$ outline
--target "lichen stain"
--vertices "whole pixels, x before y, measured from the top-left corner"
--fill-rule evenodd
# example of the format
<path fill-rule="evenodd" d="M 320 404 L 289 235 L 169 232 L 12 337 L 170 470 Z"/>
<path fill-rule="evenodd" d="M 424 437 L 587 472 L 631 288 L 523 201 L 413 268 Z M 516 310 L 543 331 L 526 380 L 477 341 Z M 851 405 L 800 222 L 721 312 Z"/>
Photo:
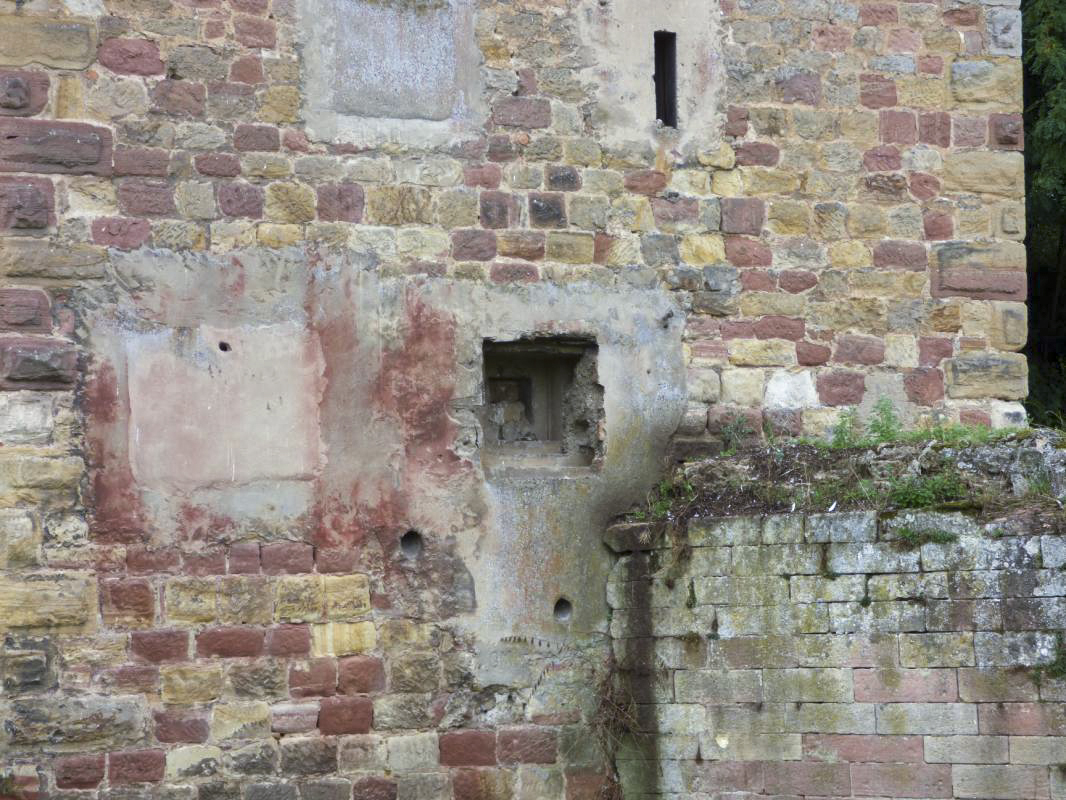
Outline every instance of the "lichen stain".
<path fill-rule="evenodd" d="M 130 543 L 145 539 L 145 513 L 126 451 L 124 426 L 129 415 L 127 398 L 120 397 L 116 372 L 112 364 L 104 361 L 89 373 L 81 398 L 86 420 L 86 436 L 91 495 L 88 500 L 92 536 L 100 540 Z"/>

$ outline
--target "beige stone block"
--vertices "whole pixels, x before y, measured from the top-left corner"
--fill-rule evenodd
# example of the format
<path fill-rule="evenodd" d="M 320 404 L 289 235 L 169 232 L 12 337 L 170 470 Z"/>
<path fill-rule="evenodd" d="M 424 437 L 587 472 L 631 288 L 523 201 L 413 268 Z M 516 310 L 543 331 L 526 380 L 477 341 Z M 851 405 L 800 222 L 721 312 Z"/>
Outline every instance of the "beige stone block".
<path fill-rule="evenodd" d="M 756 340 L 736 339 L 728 342 L 729 360 L 731 364 L 741 366 L 787 366 L 795 363 L 795 346 L 793 342 L 779 339 Z"/>
<path fill-rule="evenodd" d="M 91 20 L 78 17 L 58 17 L 16 14 L 13 6 L 0 16 L 0 65 L 17 67 L 35 64 L 58 69 L 83 69 L 92 64 L 96 56 L 97 34 L 95 25 Z"/>
<path fill-rule="evenodd" d="M 244 176 L 274 180 L 289 177 L 293 171 L 292 165 L 287 157 L 273 153 L 249 153 L 241 157 L 241 171 Z"/>
<path fill-rule="evenodd" d="M 270 736 L 270 708 L 266 702 L 250 702 L 218 705 L 213 708 L 210 726 L 212 740 L 264 738 Z"/>
<path fill-rule="evenodd" d="M 1026 344 L 1028 332 L 1027 307 L 1024 303 L 1005 301 L 993 301 L 990 307 L 990 326 L 988 332 L 989 340 L 994 348 L 1007 351 L 1016 351 L 1022 349 Z"/>
<path fill-rule="evenodd" d="M 175 190 L 175 204 L 182 216 L 192 219 L 209 220 L 217 216 L 217 210 L 213 185 L 208 182 L 200 182 L 186 181 L 178 184 Z"/>
<path fill-rule="evenodd" d="M 167 620 L 173 623 L 198 623 L 211 622 L 216 619 L 218 602 L 216 578 L 176 577 L 168 580 L 164 589 L 164 607 Z"/>
<path fill-rule="evenodd" d="M 197 223 L 174 220 L 159 220 L 152 224 L 152 244 L 158 248 L 180 251 L 189 250 L 206 250 L 207 242 L 206 227 Z"/>
<path fill-rule="evenodd" d="M 741 196 L 745 193 L 744 190 L 743 179 L 739 170 L 735 169 L 716 171 L 712 178 L 712 192 L 716 195 L 724 197 L 736 197 Z"/>
<path fill-rule="evenodd" d="M 799 235 L 808 233 L 810 229 L 810 210 L 806 204 L 792 201 L 778 200 L 771 203 L 768 214 L 768 224 L 772 232 L 783 235 Z"/>
<path fill-rule="evenodd" d="M 275 619 L 280 622 L 313 622 L 322 620 L 325 606 L 325 593 L 322 575 L 292 575 L 280 577 L 275 585 Z"/>
<path fill-rule="evenodd" d="M 219 579 L 217 597 L 219 621 L 228 624 L 269 624 L 273 619 L 274 597 L 270 580 L 264 577 L 225 576 Z"/>
<path fill-rule="evenodd" d="M 748 407 L 756 407 L 762 405 L 765 389 L 765 374 L 760 370 L 743 369 L 745 370 L 723 370 L 721 376 L 721 402 L 725 404 L 736 405 Z"/>
<path fill-rule="evenodd" d="M 270 86 L 263 94 L 259 114 L 259 119 L 265 122 L 276 124 L 289 123 L 295 122 L 299 119 L 301 100 L 299 89 L 295 86 L 281 85 Z"/>
<path fill-rule="evenodd" d="M 259 245 L 269 248 L 278 248 L 290 246 L 300 243 L 304 238 L 304 230 L 302 226 L 297 224 L 260 223 L 256 229 L 256 240 Z"/>
<path fill-rule="evenodd" d="M 957 108 L 983 110 L 1000 109 L 1010 111 L 1020 110 L 1020 102 L 1022 95 L 1022 65 L 1020 59 L 958 60 L 951 65 L 951 92 Z"/>
<path fill-rule="evenodd" d="M 77 176 L 67 180 L 67 198 L 69 213 L 76 215 L 110 215 L 118 213 L 116 192 L 113 181 L 92 176 Z"/>
<path fill-rule="evenodd" d="M 774 194 L 787 195 L 798 190 L 800 185 L 799 177 L 794 173 L 782 169 L 754 167 L 742 167 L 738 170 L 742 176 L 743 195 L 770 195 Z"/>
<path fill-rule="evenodd" d="M 238 221 L 230 222 L 215 222 L 210 225 L 210 238 L 211 244 L 210 248 L 212 252 L 224 252 L 254 246 L 257 240 L 257 226 L 254 222 Z"/>
<path fill-rule="evenodd" d="M 41 532 L 30 512 L 19 508 L 0 508 L 0 569 L 18 569 L 36 565 L 39 560 L 39 552 L 42 542 Z"/>
<path fill-rule="evenodd" d="M 898 334 L 890 333 L 885 335 L 885 365 L 903 368 L 913 368 L 918 366 L 918 355 L 917 340 L 915 336 L 908 334 Z"/>
<path fill-rule="evenodd" d="M 298 183 L 273 183 L 266 188 L 265 209 L 265 214 L 268 219 L 285 223 L 296 223 L 309 222 L 315 218 L 317 199 L 314 190 L 309 186 Z"/>
<path fill-rule="evenodd" d="M 872 253 L 868 246 L 862 242 L 853 240 L 830 243 L 828 249 L 828 257 L 830 265 L 839 268 L 856 268 L 868 266 L 872 266 Z"/>
<path fill-rule="evenodd" d="M 162 701 L 166 703 L 181 704 L 208 703 L 218 699 L 222 693 L 224 681 L 223 670 L 220 665 L 197 664 L 165 666 L 160 669 Z"/>
<path fill-rule="evenodd" d="M 165 776 L 168 781 L 176 781 L 216 774 L 222 770 L 222 750 L 216 746 L 202 745 L 186 745 L 173 748 L 167 752 L 166 757 Z"/>
<path fill-rule="evenodd" d="M 885 211 L 879 207 L 870 205 L 856 204 L 849 207 L 847 229 L 851 236 L 858 238 L 877 238 L 886 232 L 887 222 Z"/>
<path fill-rule="evenodd" d="M 57 78 L 56 85 L 55 108 L 55 115 L 57 119 L 80 119 L 86 116 L 84 83 L 81 75 L 62 75 Z"/>
<path fill-rule="evenodd" d="M 369 578 L 362 574 L 337 576 L 328 575 L 323 578 L 324 584 L 326 618 L 332 621 L 351 621 L 368 614 L 371 610 Z"/>
<path fill-rule="evenodd" d="M 0 630 L 19 628 L 41 628 L 83 626 L 95 620 L 97 606 L 95 581 L 90 574 L 81 572 L 43 572 L 39 573 L 10 573 L 0 576 Z"/>
<path fill-rule="evenodd" d="M 1028 392 L 1028 370 L 1025 356 L 1014 353 L 986 353 L 976 352 L 959 355 L 944 362 L 948 397 L 955 399 L 970 399 L 993 398 L 1012 400 L 1024 398 Z"/>
<path fill-rule="evenodd" d="M 312 654 L 316 656 L 338 656 L 365 653 L 374 649 L 377 644 L 377 633 L 373 622 L 366 621 L 352 623 L 334 622 L 313 625 L 312 630 Z"/>
<path fill-rule="evenodd" d="M 731 170 L 735 164 L 735 152 L 732 146 L 727 143 L 723 142 L 715 148 L 699 152 L 697 156 L 699 163 L 705 166 L 725 170 Z"/>
<path fill-rule="evenodd" d="M 565 263 L 580 264 L 592 263 L 594 258 L 594 234 L 553 231 L 548 234 L 546 255 L 548 259 Z"/>
<path fill-rule="evenodd" d="M 1024 156 L 1018 152 L 1002 152 L 968 151 L 951 153 L 945 159 L 943 178 L 943 189 L 948 192 L 957 191 L 999 195 L 1007 197 L 1021 197 L 1024 193 Z"/>
<path fill-rule="evenodd" d="M 691 233 L 684 236 L 681 241 L 680 248 L 680 256 L 685 263 L 699 266 L 725 263 L 726 257 L 723 237 L 718 234 L 701 234 Z"/>
<path fill-rule="evenodd" d="M 755 317 L 767 315 L 797 316 L 803 316 L 806 310 L 807 298 L 803 295 L 769 292 L 749 292 L 742 295 L 740 301 L 740 309 L 743 316 L 750 317 Z"/>
<path fill-rule="evenodd" d="M 451 244 L 449 236 L 444 231 L 421 228 L 403 228 L 396 233 L 396 248 L 398 256 L 410 258 L 433 259 L 446 257 L 450 250 Z"/>
<path fill-rule="evenodd" d="M 949 107 L 949 88 L 947 83 L 944 79 L 937 77 L 909 76 L 902 76 L 896 80 L 898 105 L 925 110 L 939 110 Z"/>
<path fill-rule="evenodd" d="M 367 223 L 387 225 L 432 224 L 432 194 L 428 188 L 413 186 L 379 186 L 366 188 L 366 201 Z"/>

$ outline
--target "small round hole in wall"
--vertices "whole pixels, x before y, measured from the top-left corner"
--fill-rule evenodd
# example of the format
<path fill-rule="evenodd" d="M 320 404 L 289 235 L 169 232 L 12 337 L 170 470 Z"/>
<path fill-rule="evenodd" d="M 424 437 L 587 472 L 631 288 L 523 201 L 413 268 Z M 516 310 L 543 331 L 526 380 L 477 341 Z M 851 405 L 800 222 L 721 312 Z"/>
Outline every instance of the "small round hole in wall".
<path fill-rule="evenodd" d="M 400 538 L 400 548 L 403 555 L 410 559 L 416 558 L 422 553 L 424 541 L 422 536 L 417 530 L 409 530 Z"/>
<path fill-rule="evenodd" d="M 566 597 L 561 597 L 556 601 L 553 612 L 555 620 L 561 623 L 569 623 L 571 619 L 573 611 L 572 603 Z"/>
<path fill-rule="evenodd" d="M 229 342 L 223 341 L 219 341 L 218 346 L 219 350 L 223 352 L 230 352 L 232 348 Z"/>

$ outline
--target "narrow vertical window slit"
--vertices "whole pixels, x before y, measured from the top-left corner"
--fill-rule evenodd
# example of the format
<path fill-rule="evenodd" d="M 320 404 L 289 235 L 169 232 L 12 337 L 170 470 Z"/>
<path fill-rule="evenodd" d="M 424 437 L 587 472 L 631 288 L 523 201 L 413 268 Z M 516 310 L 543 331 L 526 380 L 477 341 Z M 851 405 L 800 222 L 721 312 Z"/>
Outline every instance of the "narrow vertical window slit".
<path fill-rule="evenodd" d="M 676 128 L 678 123 L 677 116 L 677 75 L 676 52 L 676 34 L 668 31 L 655 31 L 654 36 L 654 49 L 655 69 L 654 78 L 656 94 L 656 117 L 664 126 Z"/>

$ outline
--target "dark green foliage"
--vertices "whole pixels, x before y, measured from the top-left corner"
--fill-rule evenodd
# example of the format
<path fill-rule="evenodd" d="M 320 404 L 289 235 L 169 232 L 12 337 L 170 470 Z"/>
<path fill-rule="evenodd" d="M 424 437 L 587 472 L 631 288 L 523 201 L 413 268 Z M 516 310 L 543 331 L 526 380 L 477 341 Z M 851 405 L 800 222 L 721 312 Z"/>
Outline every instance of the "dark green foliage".
<path fill-rule="evenodd" d="M 1034 668 L 1034 676 L 1038 682 L 1045 677 L 1058 680 L 1066 678 L 1066 646 L 1064 642 L 1062 633 L 1056 633 L 1057 639 L 1055 657 L 1051 663 Z"/>
<path fill-rule="evenodd" d="M 939 530 L 919 530 L 908 527 L 903 527 L 898 532 L 898 543 L 906 549 L 916 549 L 927 543 L 946 544 L 957 540 L 958 536 L 951 532 Z"/>
<path fill-rule="evenodd" d="M 951 470 L 935 474 L 893 479 L 888 490 L 888 504 L 898 508 L 929 508 L 961 500 L 966 496 L 967 491 L 965 483 L 957 472 Z"/>

